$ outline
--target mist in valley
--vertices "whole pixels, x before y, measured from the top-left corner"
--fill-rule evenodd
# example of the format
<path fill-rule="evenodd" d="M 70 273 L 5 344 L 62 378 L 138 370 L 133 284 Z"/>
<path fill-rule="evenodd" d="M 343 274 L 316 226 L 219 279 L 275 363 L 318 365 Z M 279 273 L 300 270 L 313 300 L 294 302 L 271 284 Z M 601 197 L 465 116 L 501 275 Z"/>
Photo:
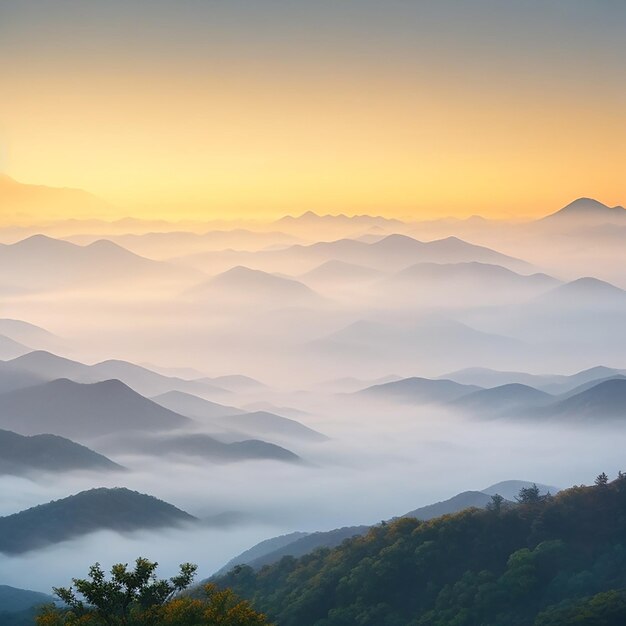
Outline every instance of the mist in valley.
<path fill-rule="evenodd" d="M 522 223 L 467 220 L 424 222 L 306 215 L 270 223 L 194 224 L 186 233 L 177 225 L 134 224 L 125 232 L 107 223 L 42 224 L 37 236 L 21 241 L 11 229 L 1 232 L 0 428 L 22 435 L 62 435 L 66 465 L 50 469 L 36 454 L 0 470 L 0 516 L 7 516 L 98 487 L 120 487 L 156 497 L 198 519 L 189 523 L 109 529 L 90 525 L 68 537 L 0 558 L 0 580 L 6 584 L 45 591 L 85 572 L 91 563 L 129 562 L 141 555 L 160 562 L 162 575 L 173 574 L 181 561 L 197 562 L 201 578 L 210 576 L 234 556 L 265 539 L 297 531 L 311 532 L 378 523 L 464 492 L 512 479 L 563 487 L 590 482 L 601 470 L 615 476 L 623 467 L 626 366 L 624 359 L 626 307 L 623 208 L 609 215 L 619 222 L 608 234 L 606 211 L 586 205 L 585 247 L 575 243 L 582 239 L 580 219 L 567 211 L 549 219 Z M 122 468 L 102 470 L 106 459 Z M 18 439 L 27 451 L 33 440 Z"/>

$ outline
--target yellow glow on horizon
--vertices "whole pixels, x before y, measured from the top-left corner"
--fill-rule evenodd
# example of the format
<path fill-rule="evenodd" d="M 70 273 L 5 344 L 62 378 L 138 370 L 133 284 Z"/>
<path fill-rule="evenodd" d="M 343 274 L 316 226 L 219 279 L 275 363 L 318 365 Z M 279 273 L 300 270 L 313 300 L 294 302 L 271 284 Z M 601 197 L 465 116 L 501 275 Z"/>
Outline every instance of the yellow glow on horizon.
<path fill-rule="evenodd" d="M 2 78 L 20 97 L 4 99 L 0 106 L 7 157 L 1 169 L 21 182 L 82 188 L 110 202 L 106 218 L 130 216 L 176 219 L 270 218 L 307 211 L 355 214 L 366 212 L 415 219 L 478 214 L 494 218 L 529 217 L 547 213 L 580 196 L 593 196 L 608 204 L 624 203 L 623 148 L 626 143 L 626 127 L 620 102 L 597 104 L 592 96 L 572 101 L 571 94 L 547 91 L 539 102 L 534 92 L 521 99 L 519 92 L 468 90 L 466 86 L 433 81 L 403 81 L 401 76 L 324 76 L 294 85 L 279 78 L 272 82 L 250 75 L 233 76 L 216 73 L 202 78 L 155 71 L 143 76 L 86 71 L 80 67 L 75 73 L 27 75 L 21 70 Z"/>

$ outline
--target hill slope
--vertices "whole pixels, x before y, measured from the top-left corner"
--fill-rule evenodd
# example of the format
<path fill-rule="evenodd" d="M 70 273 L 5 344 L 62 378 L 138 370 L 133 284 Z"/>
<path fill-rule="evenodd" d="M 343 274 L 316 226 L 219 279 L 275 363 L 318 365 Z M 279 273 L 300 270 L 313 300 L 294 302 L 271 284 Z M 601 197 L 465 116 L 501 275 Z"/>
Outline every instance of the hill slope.
<path fill-rule="evenodd" d="M 554 404 L 546 409 L 546 413 L 553 417 L 598 419 L 609 418 L 626 418 L 626 379 L 620 378 L 615 378 L 603 382 Z"/>
<path fill-rule="evenodd" d="M 411 403 L 444 402 L 451 401 L 466 395 L 480 390 L 480 388 L 472 385 L 464 385 L 450 380 L 440 379 L 430 379 L 414 377 L 368 387 L 360 391 L 358 395 Z"/>
<path fill-rule="evenodd" d="M 27 610 L 33 607 L 53 602 L 55 600 L 52 596 L 42 593 L 29 590 L 20 589 L 5 585 L 0 585 L 0 616 L 3 611 L 13 613 Z"/>
<path fill-rule="evenodd" d="M 57 472 L 81 469 L 107 471 L 124 469 L 123 467 L 90 449 L 59 436 L 45 434 L 25 437 L 10 431 L 0 430 L 0 475 L 5 474 L 20 475 L 35 471 L 48 471 Z"/>
<path fill-rule="evenodd" d="M 553 222 L 560 223 L 564 221 L 572 221 L 585 224 L 609 222 L 616 223 L 622 223 L 626 222 L 626 209 L 620 206 L 611 207 L 591 198 L 582 197 L 575 200 L 559 210 L 539 220 L 543 222 Z"/>
<path fill-rule="evenodd" d="M 129 441 L 129 449 L 161 457 L 165 455 L 178 455 L 187 460 L 191 458 L 199 458 L 218 463 L 238 462 L 249 460 L 272 460 L 293 463 L 302 463 L 302 458 L 285 448 L 269 442 L 253 439 L 225 443 L 209 435 L 201 433 L 148 438 L 142 437 L 134 441 Z"/>
<path fill-rule="evenodd" d="M 133 279 L 144 281 L 196 281 L 200 275 L 195 272 L 181 269 L 163 262 L 153 261 L 137 255 L 107 240 L 99 240 L 85 246 L 76 245 L 67 241 L 59 240 L 41 235 L 35 235 L 13 244 L 0 244 L 0 284 L 13 289 L 28 291 L 45 291 L 68 287 L 113 284 Z"/>
<path fill-rule="evenodd" d="M 90 384 L 81 384 L 65 379 L 61 379 L 33 387 L 0 394 L 0 426 L 27 435 L 49 433 L 70 437 L 90 437 L 123 431 L 148 429 L 152 431 L 181 427 L 191 421 L 141 396 L 119 381 L 113 380 Z"/>
<path fill-rule="evenodd" d="M 173 376 L 167 376 L 130 362 L 119 360 L 109 360 L 90 365 L 62 357 L 47 351 L 37 350 L 0 364 L 0 381 L 5 373 L 27 373 L 38 378 L 42 381 L 46 380 L 50 381 L 65 378 L 83 383 L 91 383 L 114 379 L 120 380 L 142 395 L 152 396 L 174 390 L 194 394 L 212 393 L 219 394 L 228 393 L 226 390 L 204 381 L 188 380 Z"/>
<path fill-rule="evenodd" d="M 410 517 L 425 521 L 449 514 L 456 513 L 465 509 L 474 507 L 479 508 L 484 508 L 491 500 L 491 496 L 479 491 L 467 491 L 458 494 L 447 500 L 439 502 L 416 509 L 405 514 L 401 517 Z"/>
<path fill-rule="evenodd" d="M 306 441 L 324 441 L 329 440 L 327 436 L 306 426 L 295 420 L 264 411 L 255 411 L 255 412 L 229 416 L 215 421 L 221 426 L 261 436 L 273 436 Z"/>
<path fill-rule="evenodd" d="M 95 531 L 105 529 L 123 532 L 149 528 L 170 527 L 197 520 L 193 516 L 157 498 L 123 488 L 99 488 L 89 490 L 63 499 L 40 505 L 12 515 L 0 518 L 0 553 L 17 554 L 40 548 L 46 545 L 74 538 Z"/>
<path fill-rule="evenodd" d="M 561 626 L 577 624 L 614 625 L 625 623 L 626 605 L 622 600 L 626 586 L 626 556 L 622 547 L 626 529 L 626 479 L 622 478 L 606 486 L 571 488 L 554 497 L 494 510 L 470 510 L 424 522 L 408 517 L 373 528 L 366 536 L 349 539 L 333 550 L 319 550 L 300 559 L 285 559 L 257 571 L 245 566 L 218 580 L 220 585 L 232 587 L 282 626 L 345 626 L 354 624 L 420 626 L 478 625 Z M 619 590 L 596 599 L 597 621 L 583 619 L 590 595 Z M 554 619 L 570 614 L 570 621 Z M 613 615 L 613 621 L 606 621 L 606 615 Z"/>

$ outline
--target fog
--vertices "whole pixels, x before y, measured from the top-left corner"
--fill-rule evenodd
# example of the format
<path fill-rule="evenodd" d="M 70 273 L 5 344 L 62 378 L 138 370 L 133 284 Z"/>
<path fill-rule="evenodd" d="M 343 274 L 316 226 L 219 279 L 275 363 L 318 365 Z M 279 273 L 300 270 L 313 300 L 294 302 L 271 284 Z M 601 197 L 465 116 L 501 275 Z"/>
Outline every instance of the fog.
<path fill-rule="evenodd" d="M 157 496 L 208 522 L 179 529 L 122 534 L 101 532 L 15 557 L 3 557 L 0 561 L 0 576 L 3 583 L 45 591 L 85 572 L 91 563 L 127 562 L 142 554 L 160 562 L 163 574 L 172 574 L 180 562 L 189 560 L 199 564 L 201 577 L 209 576 L 236 554 L 266 538 L 298 530 L 326 530 L 349 525 L 376 523 L 466 490 L 484 488 L 498 481 L 514 478 L 564 486 L 591 482 L 601 470 L 613 476 L 622 468 L 626 431 L 623 427 L 578 426 L 565 428 L 560 424 L 472 422 L 436 409 L 378 412 L 355 406 L 355 415 L 338 419 L 333 429 L 325 429 L 334 438 L 329 442 L 296 450 L 315 465 L 299 467 L 272 462 L 247 462 L 238 464 L 178 463 L 166 459 L 112 457 L 132 469 L 129 474 L 106 476 L 83 473 L 30 480 L 3 477 L 0 481 L 3 498 L 0 513 L 7 514 L 96 486 L 123 486 Z M 224 511 L 242 513 L 236 521 L 215 527 L 209 518 Z"/>
<path fill-rule="evenodd" d="M 127 419 L 148 419 L 157 408 L 150 398 L 174 389 L 218 405 L 197 404 L 199 412 L 188 425 L 119 432 L 100 422 L 98 431 L 81 427 L 93 417 L 88 404 L 77 405 L 75 432 L 58 431 L 51 412 L 30 405 L 28 417 L 41 433 L 62 434 L 124 466 L 127 472 L 30 470 L 22 475 L 0 474 L 0 517 L 96 487 L 123 487 L 156 497 L 197 517 L 199 523 L 161 530 L 99 531 L 17 555 L 0 555 L 0 583 L 44 591 L 84 574 L 91 563 L 130 562 L 140 555 L 160 562 L 162 575 L 172 575 L 183 560 L 198 563 L 200 577 L 208 577 L 234 556 L 262 540 L 293 531 L 312 531 L 379 522 L 468 490 L 481 490 L 502 480 L 519 479 L 564 487 L 591 482 L 601 470 L 614 477 L 622 467 L 626 431 L 622 379 L 626 374 L 626 291 L 624 226 L 603 229 L 604 217 L 593 228 L 563 217 L 529 223 L 498 223 L 481 220 L 404 223 L 380 219 L 307 217 L 264 224 L 212 225 L 158 225 L 159 237 L 136 222 L 123 233 L 119 224 L 107 234 L 116 245 L 88 247 L 107 233 L 107 223 L 92 223 L 82 232 L 51 223 L 36 231 L 53 236 L 20 244 L 13 229 L 2 234 L 0 289 L 2 318 L 25 321 L 40 328 L 0 323 L 0 336 L 14 343 L 0 344 L 0 376 L 7 391 L 0 395 L 0 430 L 23 408 L 16 381 L 45 400 L 49 382 L 64 376 L 86 385 L 115 377 L 130 388 L 123 397 L 99 396 L 104 411 L 121 411 Z M 227 459 L 179 452 L 156 454 L 135 442 L 171 441 L 181 432 L 209 434 L 223 444 L 258 438 L 300 456 L 300 463 L 240 456 Z M 450 372 L 477 367 L 493 369 L 494 384 L 468 385 Z M 229 415 L 260 410 L 273 414 L 255 430 L 229 424 Z M 61 375 L 61 363 L 26 354 L 42 349 L 79 362 Z M 283 419 L 288 418 L 329 437 L 326 441 L 309 441 Z M 122 364 L 85 368 L 107 359 L 120 359 L 161 373 L 161 377 Z M 453 378 L 440 387 L 431 380 L 385 385 L 399 377 Z M 491 395 L 471 395 L 506 382 L 514 385 Z M 612 369 L 577 376 L 578 371 L 602 365 Z M 259 382 L 222 377 L 243 374 Z M 578 281 L 583 275 L 612 282 Z"/>

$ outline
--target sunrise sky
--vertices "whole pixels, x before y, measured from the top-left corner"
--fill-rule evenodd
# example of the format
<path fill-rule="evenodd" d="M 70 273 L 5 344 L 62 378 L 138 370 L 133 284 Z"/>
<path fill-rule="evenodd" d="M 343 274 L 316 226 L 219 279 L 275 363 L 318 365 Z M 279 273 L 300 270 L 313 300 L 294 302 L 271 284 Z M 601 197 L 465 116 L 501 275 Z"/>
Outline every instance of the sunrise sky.
<path fill-rule="evenodd" d="M 416 218 L 475 214 L 506 218 L 545 214 L 580 196 L 592 196 L 608 204 L 623 204 L 626 134 L 626 3 L 621 0 L 488 1 L 330 0 L 174 0 L 40 1 L 0 1 L 0 170 L 21 182 L 86 189 L 110 203 L 110 218 L 128 215 L 180 218 L 270 217 L 312 209 L 319 212 L 374 213 Z"/>

